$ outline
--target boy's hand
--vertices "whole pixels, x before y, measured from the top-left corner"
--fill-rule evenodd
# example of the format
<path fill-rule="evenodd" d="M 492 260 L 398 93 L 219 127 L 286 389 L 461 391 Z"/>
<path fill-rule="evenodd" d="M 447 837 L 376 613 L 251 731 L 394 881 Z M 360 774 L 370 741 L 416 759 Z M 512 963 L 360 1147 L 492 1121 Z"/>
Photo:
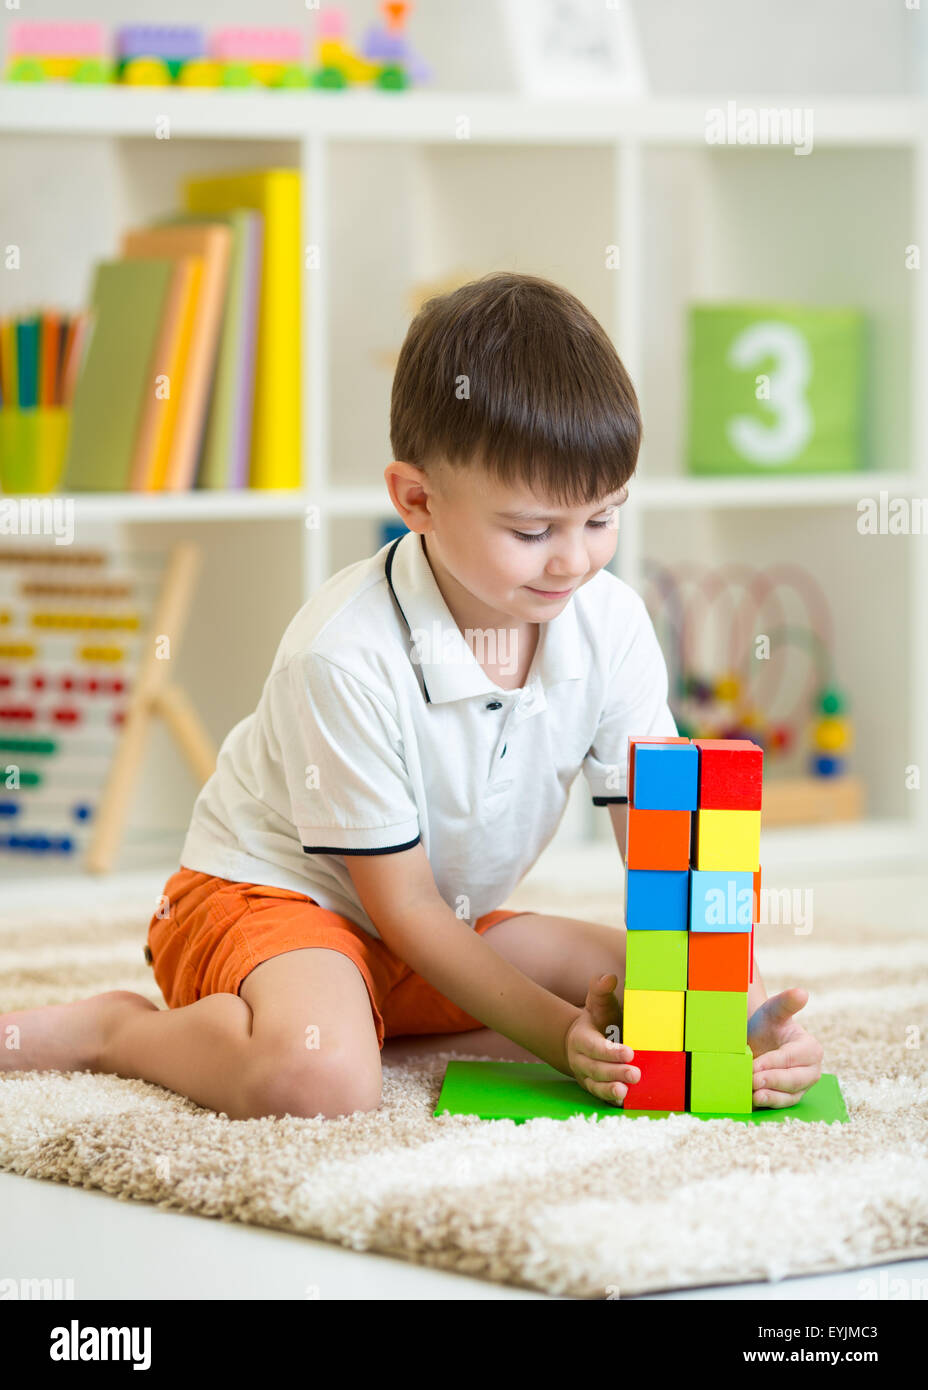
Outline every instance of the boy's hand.
<path fill-rule="evenodd" d="M 753 1097 L 755 1108 L 780 1108 L 794 1105 L 822 1075 L 823 1046 L 796 1021 L 794 1016 L 808 1002 L 809 994 L 805 989 L 793 987 L 765 1000 L 750 1018 L 748 1024 L 748 1041 L 754 1054 Z"/>
<path fill-rule="evenodd" d="M 616 974 L 592 978 L 583 1010 L 569 1027 L 564 1039 L 568 1063 L 577 1082 L 598 1099 L 622 1106 L 629 1085 L 640 1081 L 640 1069 L 628 1064 L 635 1055 L 629 1046 L 611 1041 L 605 1030 L 612 1027 L 619 1036 L 620 1010 L 614 992 L 618 983 Z"/>

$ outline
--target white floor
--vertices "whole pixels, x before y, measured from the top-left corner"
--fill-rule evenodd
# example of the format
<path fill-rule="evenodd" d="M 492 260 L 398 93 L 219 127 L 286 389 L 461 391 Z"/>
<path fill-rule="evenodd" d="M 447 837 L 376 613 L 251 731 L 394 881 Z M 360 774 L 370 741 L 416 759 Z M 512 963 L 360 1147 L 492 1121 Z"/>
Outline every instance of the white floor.
<path fill-rule="evenodd" d="M 73 1285 L 61 1285 L 79 1299 L 197 1300 L 206 1299 L 446 1300 L 529 1299 L 546 1297 L 526 1290 L 497 1285 L 372 1254 L 354 1252 L 303 1237 L 187 1215 L 146 1205 L 119 1201 L 103 1193 L 0 1173 L 0 1228 L 3 1232 L 0 1278 L 73 1280 Z M 748 1284 L 653 1295 L 658 1298 L 795 1299 L 860 1300 L 863 1277 L 880 1278 L 878 1269 L 787 1280 L 772 1284 Z M 886 1280 L 919 1278 L 928 1288 L 928 1260 L 886 1266 Z"/>
<path fill-rule="evenodd" d="M 0 1172 L 0 1279 L 70 1279 L 75 1299 L 391 1299 L 428 1300 L 541 1298 L 545 1295 L 467 1278 L 373 1254 L 354 1252 L 306 1238 L 192 1216 L 120 1200 L 99 1192 L 38 1181 Z M 665 1292 L 650 1298 L 861 1300 L 868 1288 L 864 1279 L 876 1279 L 878 1289 L 895 1279 L 926 1281 L 909 1287 L 928 1287 L 928 1259 L 768 1283 Z M 896 873 L 884 880 L 873 875 L 823 884 L 831 909 L 852 905 L 856 919 L 871 911 L 878 917 L 925 923 L 926 878 Z M 74 879 L 4 886 L 4 905 L 9 908 L 66 901 L 75 888 Z M 82 890 L 116 899 L 150 884 L 153 897 L 160 889 L 169 870 L 85 880 Z M 513 1046 L 493 1035 L 475 1034 L 501 1056 Z M 565 865 L 546 863 L 552 882 L 564 883 Z M 543 886 L 540 863 L 525 885 Z M 571 877 L 590 883 L 573 861 Z M 621 874 L 610 855 L 606 874 Z"/>

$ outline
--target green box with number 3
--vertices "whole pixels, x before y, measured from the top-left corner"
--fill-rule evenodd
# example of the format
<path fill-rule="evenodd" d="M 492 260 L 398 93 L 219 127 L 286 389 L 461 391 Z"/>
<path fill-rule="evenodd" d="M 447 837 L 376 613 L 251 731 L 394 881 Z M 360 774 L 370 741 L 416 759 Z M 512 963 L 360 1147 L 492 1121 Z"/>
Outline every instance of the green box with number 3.
<path fill-rule="evenodd" d="M 689 320 L 689 472 L 696 474 L 738 474 L 827 473 L 851 471 L 865 467 L 866 317 L 857 310 L 765 303 L 692 305 Z"/>

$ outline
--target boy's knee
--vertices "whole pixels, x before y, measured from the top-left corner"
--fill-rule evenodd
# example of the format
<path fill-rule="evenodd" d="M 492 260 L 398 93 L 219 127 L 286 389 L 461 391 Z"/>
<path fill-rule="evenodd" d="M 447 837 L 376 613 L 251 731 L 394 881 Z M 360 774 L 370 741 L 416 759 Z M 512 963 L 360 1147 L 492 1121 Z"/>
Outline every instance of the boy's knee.
<path fill-rule="evenodd" d="M 339 1052 L 285 1052 L 262 1049 L 248 1065 L 244 1082 L 246 1105 L 251 1118 L 287 1115 L 309 1118 L 321 1115 L 328 1118 L 377 1109 L 381 1102 L 381 1077 L 379 1067 L 373 1070 L 355 1057 Z"/>

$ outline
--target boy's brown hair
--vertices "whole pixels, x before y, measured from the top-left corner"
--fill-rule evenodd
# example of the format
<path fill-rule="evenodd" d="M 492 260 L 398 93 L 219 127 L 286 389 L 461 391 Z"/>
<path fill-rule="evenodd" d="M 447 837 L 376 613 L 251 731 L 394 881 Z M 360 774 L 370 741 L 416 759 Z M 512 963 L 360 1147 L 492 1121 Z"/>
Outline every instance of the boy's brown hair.
<path fill-rule="evenodd" d="M 635 471 L 642 431 L 636 392 L 609 337 L 596 319 L 574 295 L 548 280 L 526 274 L 495 272 L 425 302 L 411 323 L 401 349 L 392 388 L 390 434 L 393 457 L 427 469 L 430 463 L 444 461 L 452 465 L 482 464 L 501 484 L 520 484 L 567 507 L 593 503 L 621 489 Z"/>

